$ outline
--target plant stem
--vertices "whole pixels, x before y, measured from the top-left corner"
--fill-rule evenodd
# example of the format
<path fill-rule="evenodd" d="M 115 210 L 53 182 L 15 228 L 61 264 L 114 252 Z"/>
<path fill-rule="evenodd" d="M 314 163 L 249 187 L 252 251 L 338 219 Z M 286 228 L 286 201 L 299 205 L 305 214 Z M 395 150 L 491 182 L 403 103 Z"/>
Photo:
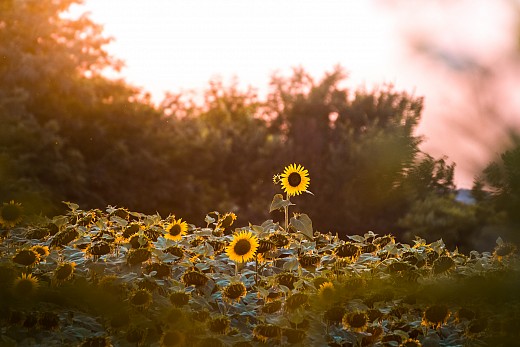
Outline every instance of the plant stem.
<path fill-rule="evenodd" d="M 284 207 L 285 217 L 285 231 L 288 232 L 288 221 L 289 209 L 289 205 L 288 205 Z M 286 195 L 286 200 L 289 201 L 289 197 L 290 196 Z"/>

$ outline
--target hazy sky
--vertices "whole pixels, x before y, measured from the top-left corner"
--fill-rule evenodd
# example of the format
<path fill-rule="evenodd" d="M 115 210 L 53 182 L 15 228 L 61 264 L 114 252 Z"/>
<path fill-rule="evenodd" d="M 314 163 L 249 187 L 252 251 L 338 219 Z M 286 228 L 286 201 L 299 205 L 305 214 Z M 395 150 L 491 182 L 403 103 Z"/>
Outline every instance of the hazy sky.
<path fill-rule="evenodd" d="M 270 76 L 275 71 L 289 74 L 291 67 L 302 66 L 317 79 L 339 62 L 350 74 L 348 86 L 354 88 L 361 86 L 370 87 L 390 83 L 400 89 L 425 98 L 425 110 L 420 130 L 427 138 L 422 148 L 434 156 L 446 155 L 457 164 L 457 184 L 470 186 L 475 164 L 482 165 L 490 155 L 482 152 L 501 132 L 491 129 L 489 137 L 473 136 L 474 130 L 466 130 L 467 141 L 452 141 L 458 133 L 453 127 L 455 123 L 475 123 L 471 116 L 473 94 L 467 90 L 467 70 L 475 66 L 501 64 L 500 58 L 511 46 L 512 16 L 504 1 L 471 0 L 435 1 L 373 1 L 335 0 L 321 1 L 295 0 L 152 0 L 85 0 L 85 7 L 95 21 L 104 25 L 106 35 L 114 37 L 115 41 L 108 47 L 109 52 L 127 62 L 122 74 L 128 82 L 151 91 L 154 101 L 161 101 L 164 91 L 203 90 L 212 77 L 219 76 L 226 82 L 236 75 L 243 86 L 251 85 L 265 93 Z"/>

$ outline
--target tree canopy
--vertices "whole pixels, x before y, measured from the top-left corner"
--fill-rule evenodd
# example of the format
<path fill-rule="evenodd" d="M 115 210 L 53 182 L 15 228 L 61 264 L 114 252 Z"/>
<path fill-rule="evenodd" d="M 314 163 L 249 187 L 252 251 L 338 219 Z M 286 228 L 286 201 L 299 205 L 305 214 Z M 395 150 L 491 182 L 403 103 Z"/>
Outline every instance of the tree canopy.
<path fill-rule="evenodd" d="M 302 164 L 309 170 L 314 197 L 295 197 L 298 211 L 306 211 L 321 232 L 360 233 L 371 230 L 377 233 L 400 233 L 417 226 L 402 221 L 417 202 L 432 196 L 452 200 L 454 165 L 447 162 L 446 158 L 436 159 L 420 151 L 421 138 L 415 134 L 423 107 L 423 99 L 386 85 L 372 91 L 361 89 L 352 91 L 340 86 L 347 73 L 337 66 L 317 81 L 299 67 L 289 76 L 273 75 L 267 99 L 260 100 L 253 89 L 241 90 L 236 84 L 226 85 L 217 80 L 211 81 L 200 104 L 185 95 L 171 93 L 155 108 L 139 89 L 128 85 L 125 81 L 107 79 L 102 72 L 106 69 L 118 69 L 122 63 L 109 55 L 103 47 L 109 42 L 103 35 L 102 28 L 84 15 L 74 20 L 63 16 L 64 11 L 78 0 L 1 0 L 0 5 L 0 179 L 0 199 L 22 201 L 28 212 L 51 214 L 62 212 L 62 201 L 72 201 L 86 208 L 102 208 L 107 205 L 122 206 L 145 213 L 174 214 L 198 225 L 209 211 L 235 212 L 243 223 L 264 221 L 268 214 L 268 207 L 276 191 L 271 178 L 292 162 Z"/>

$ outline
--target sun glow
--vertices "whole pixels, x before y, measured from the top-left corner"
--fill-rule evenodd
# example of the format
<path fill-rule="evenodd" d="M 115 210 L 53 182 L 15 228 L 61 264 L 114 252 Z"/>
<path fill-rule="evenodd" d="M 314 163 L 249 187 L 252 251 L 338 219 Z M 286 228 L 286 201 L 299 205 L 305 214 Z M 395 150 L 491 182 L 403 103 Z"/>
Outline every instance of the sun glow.
<path fill-rule="evenodd" d="M 285 72 L 293 67 L 301 65 L 314 76 L 320 76 L 338 63 L 346 67 L 357 84 L 368 82 L 373 83 L 396 79 L 392 69 L 392 47 L 397 43 L 388 29 L 389 22 L 372 2 L 358 2 L 330 1 L 319 3 L 312 1 L 276 1 L 272 0 L 239 2 L 230 0 L 219 1 L 203 0 L 190 2 L 182 1 L 156 0 L 152 3 L 140 0 L 124 1 L 86 0 L 83 6 L 74 8 L 72 12 L 90 11 L 93 21 L 103 24 L 106 35 L 116 39 L 108 48 L 109 52 L 125 60 L 126 66 L 121 73 L 126 80 L 151 92 L 154 100 L 160 100 L 165 91 L 177 91 L 181 89 L 203 90 L 212 77 L 221 76 L 226 79 L 237 75 L 241 83 L 267 89 L 270 75 L 279 69 Z"/>

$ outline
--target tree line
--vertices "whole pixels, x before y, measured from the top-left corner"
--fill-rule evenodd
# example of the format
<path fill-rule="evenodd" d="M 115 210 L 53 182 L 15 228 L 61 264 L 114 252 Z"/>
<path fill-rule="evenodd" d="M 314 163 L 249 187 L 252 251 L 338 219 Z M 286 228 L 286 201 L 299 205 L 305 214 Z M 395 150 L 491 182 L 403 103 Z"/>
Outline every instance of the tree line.
<path fill-rule="evenodd" d="M 508 151 L 477 178 L 474 189 L 476 204 L 467 205 L 455 200 L 454 165 L 446 158 L 435 158 L 418 149 L 422 138 L 414 134 L 423 110 L 423 99 L 387 86 L 372 90 L 349 90 L 340 86 L 346 75 L 340 66 L 316 80 L 302 69 L 295 69 L 290 76 L 273 75 L 267 98 L 260 100 L 253 89 L 240 89 L 236 84 L 226 85 L 217 80 L 210 82 L 200 104 L 182 94 L 168 94 L 157 108 L 140 89 L 129 85 L 123 80 L 109 80 L 101 73 L 107 69 L 119 69 L 122 63 L 106 53 L 102 28 L 85 16 L 70 20 L 61 14 L 78 0 L 1 0 L 0 6 L 0 201 L 21 201 L 27 213 L 39 213 L 50 216 L 64 211 L 63 201 L 72 201 L 84 208 L 105 208 L 107 204 L 145 213 L 173 214 L 197 225 L 204 223 L 204 217 L 209 211 L 234 212 L 238 217 L 238 224 L 259 223 L 268 218 L 279 220 L 281 215 L 267 213 L 273 195 L 279 193 L 271 178 L 290 163 L 300 163 L 310 171 L 312 196 L 298 196 L 293 199 L 297 205 L 294 210 L 308 213 L 318 231 L 344 235 L 371 230 L 380 234 L 391 233 L 410 238 L 414 236 L 442 237 L 451 245 L 484 246 L 498 232 L 514 237 L 513 229 L 520 221 L 515 213 L 520 202 L 520 145 Z"/>

